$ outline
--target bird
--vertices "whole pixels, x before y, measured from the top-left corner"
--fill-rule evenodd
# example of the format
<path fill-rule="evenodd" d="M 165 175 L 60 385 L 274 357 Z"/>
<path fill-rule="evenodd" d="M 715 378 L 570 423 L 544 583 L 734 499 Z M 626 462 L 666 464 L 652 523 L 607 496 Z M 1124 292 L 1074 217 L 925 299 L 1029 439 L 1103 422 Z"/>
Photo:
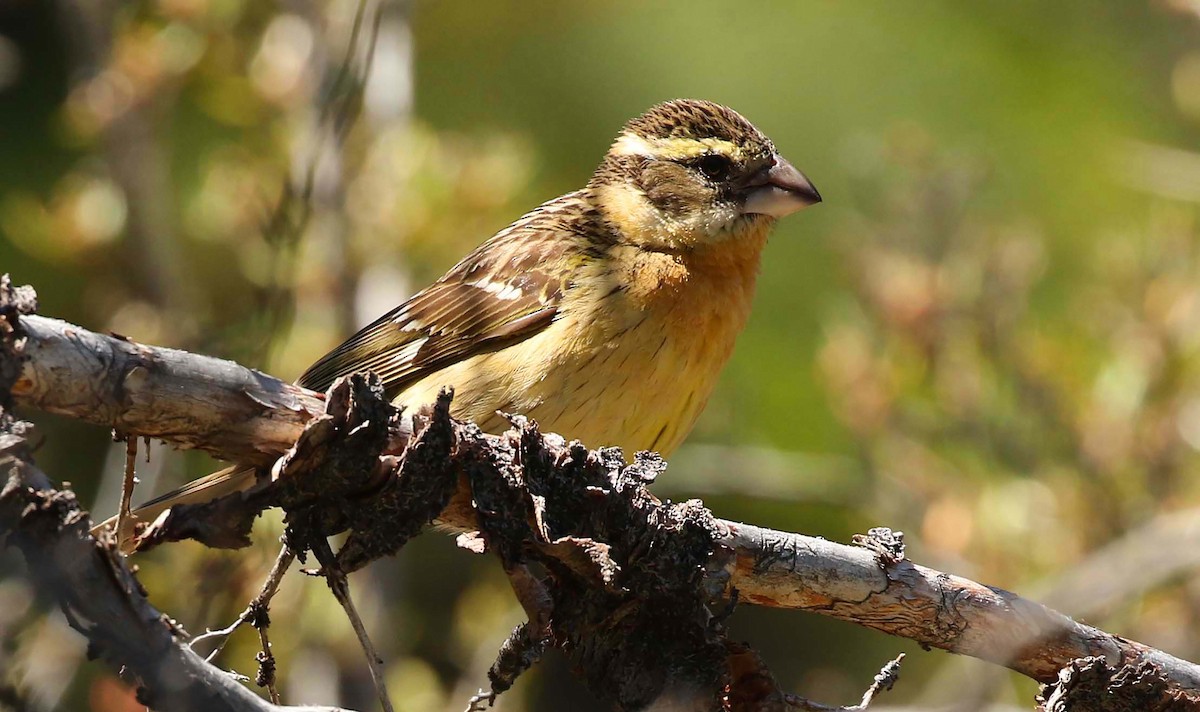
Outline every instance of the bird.
<path fill-rule="evenodd" d="M 822 201 L 811 181 L 779 154 L 771 140 L 738 112 L 708 100 L 677 99 L 660 103 L 625 124 L 584 187 L 541 204 L 487 240 L 437 280 L 353 335 L 311 366 L 296 383 L 323 392 L 340 376 L 369 371 L 379 375 L 388 398 L 397 406 L 414 408 L 430 404 L 444 386 L 454 387 L 451 415 L 498 433 L 510 426 L 506 414 L 520 414 L 537 422 L 542 429 L 593 447 L 616 446 L 629 453 L 646 450 L 669 456 L 687 436 L 707 402 L 750 312 L 762 253 L 776 220 Z M 149 522 L 174 504 L 207 501 L 255 483 L 254 470 L 232 466 L 153 500 L 133 512 L 135 519 Z"/>

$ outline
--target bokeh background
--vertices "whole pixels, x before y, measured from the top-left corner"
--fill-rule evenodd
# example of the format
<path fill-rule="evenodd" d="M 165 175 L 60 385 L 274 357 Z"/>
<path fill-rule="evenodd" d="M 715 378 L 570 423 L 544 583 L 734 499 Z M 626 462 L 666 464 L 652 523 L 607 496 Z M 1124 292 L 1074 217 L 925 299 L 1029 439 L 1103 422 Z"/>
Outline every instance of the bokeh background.
<path fill-rule="evenodd" d="M 476 244 L 537 203 L 582 185 L 623 121 L 662 99 L 685 96 L 726 102 L 754 120 L 819 187 L 826 202 L 781 223 L 767 251 L 755 311 L 704 418 L 655 491 L 670 498 L 701 496 L 718 515 L 842 540 L 879 524 L 906 531 L 911 559 L 1036 597 L 1107 629 L 1193 660 L 1200 659 L 1200 360 L 1200 4 L 1193 0 L 833 2 L 416 2 L 189 0 L 0 0 L 0 269 L 38 288 L 43 313 L 150 342 L 226 356 L 289 379 L 338 341 L 436 276 Z M 462 710 L 520 612 L 496 564 L 430 534 L 350 581 L 385 660 L 392 694 L 400 710 Z M 786 688 L 830 704 L 854 702 L 882 662 L 908 651 L 902 682 L 881 703 L 920 708 L 1031 709 L 1035 685 L 1005 671 L 816 616 L 742 606 L 731 620 L 735 635 L 755 645 Z M 109 670 L 85 661 L 82 640 L 33 596 L 14 559 L 0 557 L 0 708 L 113 711 L 142 709 Z M 274 605 L 272 633 L 285 700 L 376 708 L 358 644 L 323 583 L 292 573 Z M 278 521 L 260 524 L 255 549 L 230 555 L 178 544 L 137 560 L 153 601 L 195 632 L 230 622 L 256 590 L 273 557 Z M 31 412 L 45 439 L 38 462 L 106 516 L 115 511 L 124 449 L 101 430 Z M 499 710 L 601 710 L 553 655 L 498 701 Z M 213 469 L 213 461 L 155 446 L 139 470 L 141 499 Z M 256 637 L 240 630 L 218 661 L 253 676 Z"/>

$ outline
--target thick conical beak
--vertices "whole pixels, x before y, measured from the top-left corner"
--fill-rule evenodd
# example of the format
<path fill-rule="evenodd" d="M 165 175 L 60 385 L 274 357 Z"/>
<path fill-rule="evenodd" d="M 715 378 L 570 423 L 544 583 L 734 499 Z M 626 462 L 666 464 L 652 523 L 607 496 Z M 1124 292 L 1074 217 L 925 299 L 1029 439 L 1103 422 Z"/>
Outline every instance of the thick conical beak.
<path fill-rule="evenodd" d="M 773 164 L 759 173 L 749 185 L 742 211 L 747 214 L 761 214 L 780 218 L 822 201 L 820 195 L 809 179 L 787 161 L 776 154 Z"/>

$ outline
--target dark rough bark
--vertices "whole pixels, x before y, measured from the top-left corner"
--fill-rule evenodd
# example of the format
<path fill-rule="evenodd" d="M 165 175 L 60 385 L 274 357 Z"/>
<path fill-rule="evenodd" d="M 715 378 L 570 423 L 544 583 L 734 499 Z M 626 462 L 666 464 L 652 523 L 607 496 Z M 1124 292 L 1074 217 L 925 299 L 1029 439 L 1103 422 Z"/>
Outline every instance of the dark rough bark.
<path fill-rule="evenodd" d="M 1161 669 L 1147 661 L 1112 668 L 1104 659 L 1092 657 L 1073 661 L 1059 672 L 1058 680 L 1052 684 L 1043 686 L 1037 699 L 1038 709 L 1044 712 L 1128 712 L 1134 710 L 1141 712 L 1181 712 L 1198 709 L 1195 700 L 1189 699 L 1173 686 Z"/>
<path fill-rule="evenodd" d="M 471 464 L 467 469 L 484 539 L 508 570 L 534 562 L 545 568 L 550 641 L 565 652 L 592 691 L 613 700 L 620 709 L 641 709 L 675 686 L 708 691 L 710 708 L 716 708 L 729 679 L 728 655 L 720 617 L 727 605 L 719 598 L 711 601 L 704 586 L 705 568 L 717 544 L 719 528 L 711 513 L 697 501 L 675 504 L 658 502 L 646 489 L 666 464 L 654 456 L 641 456 L 628 466 L 614 450 L 591 451 L 539 433 L 534 423 L 515 417 L 513 427 L 494 447 L 481 437 L 465 438 Z"/>
<path fill-rule="evenodd" d="M 377 379 L 355 376 L 336 382 L 327 396 L 328 413 L 311 419 L 294 447 L 281 460 L 273 479 L 209 505 L 179 508 L 150 530 L 142 541 L 160 543 L 200 533 L 212 544 L 238 540 L 218 528 L 224 525 L 240 535 L 264 506 L 281 506 L 287 513 L 287 542 L 298 550 L 323 546 L 326 536 L 349 529 L 350 535 L 337 560 L 357 567 L 394 551 L 441 512 L 463 473 L 469 486 L 481 533 L 472 548 L 494 551 L 512 577 L 523 576 L 515 586 L 533 621 L 508 641 L 492 679 L 500 692 L 550 644 L 566 652 L 592 692 L 625 710 L 642 709 L 671 689 L 682 687 L 708 695 L 708 708 L 717 708 L 731 687 L 727 646 L 720 620 L 728 608 L 722 587 L 705 588 L 706 571 L 722 529 L 699 501 L 664 505 L 645 489 L 664 466 L 661 460 L 647 455 L 627 466 L 616 450 L 594 452 L 552 436 L 544 437 L 531 422 L 515 417 L 513 430 L 498 438 L 450 419 L 446 393 L 428 416 L 417 416 L 416 434 L 394 468 L 379 468 L 381 450 L 388 441 L 382 396 Z M 532 563 L 547 573 L 540 579 L 516 573 Z"/>

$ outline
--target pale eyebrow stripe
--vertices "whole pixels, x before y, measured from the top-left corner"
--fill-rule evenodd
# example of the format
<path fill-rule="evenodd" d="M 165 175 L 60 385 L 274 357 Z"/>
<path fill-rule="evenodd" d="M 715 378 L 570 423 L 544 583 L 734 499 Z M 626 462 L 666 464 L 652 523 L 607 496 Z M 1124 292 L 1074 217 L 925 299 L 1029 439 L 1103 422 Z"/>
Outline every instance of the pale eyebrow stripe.
<path fill-rule="evenodd" d="M 648 139 L 626 131 L 618 137 L 610 151 L 613 155 L 622 155 L 656 157 L 675 159 L 686 159 L 714 153 L 725 155 L 736 161 L 742 157 L 742 149 L 730 141 L 714 138 L 695 139 L 685 138 L 660 138 Z"/>

